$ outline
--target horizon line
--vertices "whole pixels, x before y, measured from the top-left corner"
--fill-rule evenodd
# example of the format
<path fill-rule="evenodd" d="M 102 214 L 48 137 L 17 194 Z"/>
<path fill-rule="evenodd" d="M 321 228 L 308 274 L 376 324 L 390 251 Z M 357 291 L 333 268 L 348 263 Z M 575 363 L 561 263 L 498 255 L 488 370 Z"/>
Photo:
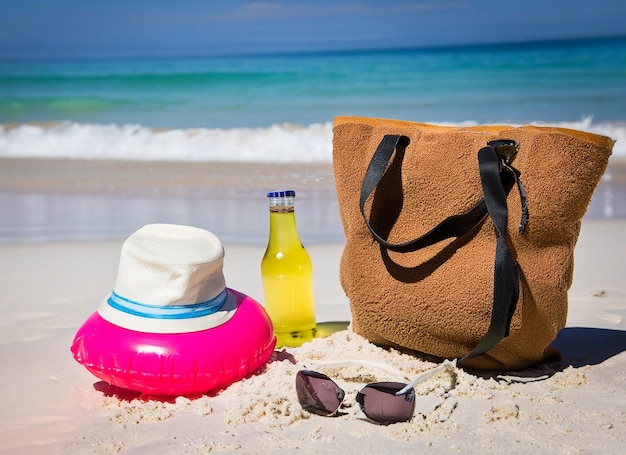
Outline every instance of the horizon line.
<path fill-rule="evenodd" d="M 177 54 L 168 53 L 156 54 L 107 55 L 103 57 L 79 55 L 69 56 L 48 56 L 0 57 L 0 62 L 19 61 L 82 61 L 125 60 L 176 59 L 225 58 L 267 57 L 286 56 L 306 56 L 344 54 L 425 51 L 434 51 L 460 49 L 473 49 L 507 47 L 516 46 L 521 47 L 545 44 L 555 45 L 576 42 L 586 42 L 617 41 L 626 40 L 626 34 L 611 34 L 609 35 L 597 35 L 553 38 L 528 39 L 505 41 L 482 42 L 417 46 L 394 46 L 372 47 L 360 47 L 340 49 L 318 49 L 250 52 L 199 53 Z"/>

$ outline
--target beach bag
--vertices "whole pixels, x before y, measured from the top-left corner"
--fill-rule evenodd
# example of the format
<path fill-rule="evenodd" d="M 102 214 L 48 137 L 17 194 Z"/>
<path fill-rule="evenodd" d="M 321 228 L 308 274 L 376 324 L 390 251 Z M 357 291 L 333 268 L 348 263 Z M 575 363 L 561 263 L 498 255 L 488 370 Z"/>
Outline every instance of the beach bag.
<path fill-rule="evenodd" d="M 333 165 L 339 209 L 346 240 L 340 264 L 340 282 L 350 302 L 353 330 L 373 343 L 441 358 L 458 358 L 461 365 L 471 368 L 496 370 L 517 369 L 540 362 L 555 354 L 550 345 L 567 320 L 567 293 L 573 277 L 573 252 L 583 217 L 595 189 L 606 168 L 614 141 L 607 137 L 563 128 L 531 126 L 489 126 L 457 127 L 358 117 L 337 117 L 333 128 Z"/>

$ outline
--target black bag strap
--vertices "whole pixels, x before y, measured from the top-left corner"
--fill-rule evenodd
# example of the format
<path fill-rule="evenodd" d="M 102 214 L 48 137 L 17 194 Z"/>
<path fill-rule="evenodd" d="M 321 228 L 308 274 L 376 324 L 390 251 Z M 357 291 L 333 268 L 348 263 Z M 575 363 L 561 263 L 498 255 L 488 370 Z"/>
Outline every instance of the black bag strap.
<path fill-rule="evenodd" d="M 489 146 L 481 149 L 478 154 L 479 168 L 484 197 L 489 215 L 496 229 L 497 235 L 496 251 L 494 265 L 494 282 L 492 311 L 490 325 L 487 332 L 473 350 L 459 360 L 462 361 L 486 352 L 497 345 L 500 341 L 508 336 L 510 325 L 519 297 L 519 272 L 517 264 L 510 251 L 506 239 L 506 233 L 508 220 L 507 193 L 502 185 L 500 177 L 501 169 L 511 169 L 507 166 L 503 166 L 495 147 Z M 515 178 L 521 191 L 523 190 L 519 178 Z"/>
<path fill-rule="evenodd" d="M 494 285 L 492 314 L 489 329 L 475 348 L 459 360 L 462 361 L 486 352 L 495 346 L 509 334 L 510 323 L 519 297 L 519 273 L 516 261 L 511 254 L 506 241 L 506 234 L 508 219 L 507 195 L 516 182 L 520 194 L 522 205 L 522 217 L 519 227 L 520 233 L 524 232 L 528 219 L 528 210 L 525 190 L 521 182 L 519 171 L 511 166 L 517 152 L 518 144 L 511 140 L 501 140 L 491 141 L 478 152 L 479 170 L 484 197 L 467 212 L 460 215 L 453 215 L 445 219 L 428 232 L 412 240 L 401 243 L 390 243 L 373 229 L 365 213 L 365 203 L 381 181 L 397 148 L 406 148 L 411 141 L 408 137 L 400 135 L 385 135 L 374 153 L 363 180 L 360 197 L 360 210 L 366 224 L 376 241 L 389 250 L 399 252 L 410 252 L 432 245 L 448 238 L 460 237 L 469 233 L 489 214 L 497 232 L 497 238 L 494 268 Z"/>
<path fill-rule="evenodd" d="M 460 237 L 472 231 L 483 219 L 487 213 L 486 202 L 482 198 L 475 206 L 463 215 L 455 215 L 448 217 L 428 232 L 419 237 L 403 243 L 391 243 L 377 233 L 370 223 L 365 213 L 365 203 L 380 182 L 386 170 L 397 147 L 406 148 L 410 141 L 408 137 L 397 135 L 385 135 L 376 150 L 371 160 L 363 180 L 360 197 L 360 210 L 363 218 L 368 228 L 376 240 L 387 249 L 398 252 L 408 252 L 415 251 L 434 244 L 451 237 Z"/>

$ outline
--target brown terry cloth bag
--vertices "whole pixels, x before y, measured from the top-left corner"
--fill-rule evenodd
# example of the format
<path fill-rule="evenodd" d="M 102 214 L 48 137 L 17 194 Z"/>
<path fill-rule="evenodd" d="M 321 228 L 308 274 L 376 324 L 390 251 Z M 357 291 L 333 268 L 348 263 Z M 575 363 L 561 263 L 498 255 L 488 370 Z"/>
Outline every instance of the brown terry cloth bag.
<path fill-rule="evenodd" d="M 566 322 L 567 294 L 573 276 L 573 252 L 582 219 L 598 182 L 605 171 L 614 141 L 607 137 L 561 128 L 529 126 L 518 127 L 504 126 L 448 127 L 402 121 L 339 116 L 334 122 L 333 163 L 340 212 L 346 240 L 340 267 L 340 281 L 350 301 L 353 330 L 376 344 L 408 349 L 442 358 L 460 358 L 462 366 L 496 370 L 520 368 L 544 360 L 552 351 L 549 345 Z"/>

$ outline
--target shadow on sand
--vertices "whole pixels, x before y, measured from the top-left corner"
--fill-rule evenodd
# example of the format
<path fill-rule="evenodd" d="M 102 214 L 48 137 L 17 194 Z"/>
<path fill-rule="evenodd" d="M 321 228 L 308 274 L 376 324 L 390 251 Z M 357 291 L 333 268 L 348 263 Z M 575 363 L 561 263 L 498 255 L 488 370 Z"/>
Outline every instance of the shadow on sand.
<path fill-rule="evenodd" d="M 596 328 L 580 327 L 569 327 L 560 331 L 552 346 L 562 354 L 561 369 L 571 366 L 577 368 L 588 365 L 597 365 L 614 356 L 626 351 L 626 331 Z"/>
<path fill-rule="evenodd" d="M 465 370 L 476 376 L 514 382 L 532 382 L 546 379 L 569 367 L 579 368 L 590 365 L 597 365 L 609 359 L 626 351 L 626 331 L 597 328 L 579 327 L 569 327 L 561 330 L 551 345 L 557 352 L 544 362 L 517 370 L 503 371 L 490 371 L 467 369 Z"/>

